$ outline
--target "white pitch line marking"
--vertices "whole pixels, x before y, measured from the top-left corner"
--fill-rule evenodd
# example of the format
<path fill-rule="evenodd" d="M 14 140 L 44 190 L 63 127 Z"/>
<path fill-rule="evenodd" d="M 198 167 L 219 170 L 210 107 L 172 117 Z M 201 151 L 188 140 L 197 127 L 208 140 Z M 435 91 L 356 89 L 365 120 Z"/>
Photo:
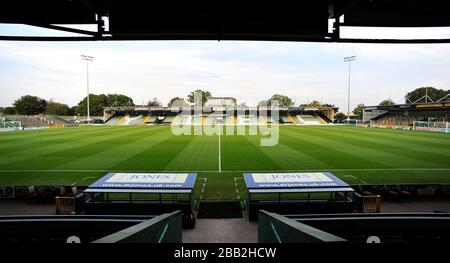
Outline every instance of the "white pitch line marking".
<path fill-rule="evenodd" d="M 364 171 L 450 171 L 450 168 L 369 168 L 365 169 L 361 168 L 355 169 L 327 169 L 291 170 L 252 170 L 252 172 L 325 172 L 329 171 L 331 172 Z M 217 172 L 217 170 L 200 170 L 196 171 L 192 170 L 174 171 L 166 171 L 162 170 L 158 171 L 147 171 L 125 170 L 19 170 L 0 170 L 0 173 L 10 173 L 33 172 L 78 172 L 82 173 L 91 172 L 114 172 L 118 173 L 122 172 L 147 173 L 180 173 L 197 172 L 201 172 L 210 173 Z M 231 170 L 227 171 L 220 171 L 223 173 L 240 173 L 249 172 L 249 170 Z"/>
<path fill-rule="evenodd" d="M 84 177 L 84 178 L 71 184 L 71 186 L 74 186 L 78 184 L 78 182 L 83 181 L 87 179 L 91 179 L 94 178 L 94 179 L 97 177 L 93 177 L 87 176 L 89 177 Z"/>
<path fill-rule="evenodd" d="M 220 127 L 219 132 L 218 149 L 219 152 L 218 157 L 218 166 L 219 164 L 218 168 L 219 172 L 222 172 L 221 161 L 221 128 Z"/>
<path fill-rule="evenodd" d="M 96 177 L 86 177 L 81 180 L 82 181 L 87 179 L 91 179 Z"/>

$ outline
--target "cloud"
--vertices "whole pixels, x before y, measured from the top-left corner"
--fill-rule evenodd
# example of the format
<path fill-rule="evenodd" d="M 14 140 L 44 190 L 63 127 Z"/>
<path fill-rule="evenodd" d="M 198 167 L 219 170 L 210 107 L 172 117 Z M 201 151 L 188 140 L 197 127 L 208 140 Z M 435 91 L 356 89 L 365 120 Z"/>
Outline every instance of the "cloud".
<path fill-rule="evenodd" d="M 94 61 L 90 65 L 91 93 L 120 93 L 130 95 L 136 103 L 144 103 L 149 99 L 155 97 L 166 104 L 174 96 L 184 97 L 191 91 L 198 89 L 210 90 L 215 96 L 232 96 L 251 106 L 275 93 L 285 94 L 295 99 L 297 104 L 315 99 L 335 104 L 346 110 L 347 100 L 347 66 L 343 61 L 343 56 L 356 55 L 357 59 L 352 65 L 352 107 L 359 103 L 375 104 L 389 96 L 401 103 L 405 92 L 421 85 L 435 85 L 441 88 L 448 88 L 449 84 L 447 77 L 450 64 L 446 58 L 450 53 L 449 45 L 399 45 L 272 42 L 214 41 L 137 41 L 133 42 L 75 42 L 67 43 L 45 42 L 0 42 L 0 68 L 2 73 L 0 85 L 0 105 L 9 105 L 20 95 L 31 94 L 75 105 L 86 95 L 86 62 L 81 60 L 81 54 L 94 55 Z"/>

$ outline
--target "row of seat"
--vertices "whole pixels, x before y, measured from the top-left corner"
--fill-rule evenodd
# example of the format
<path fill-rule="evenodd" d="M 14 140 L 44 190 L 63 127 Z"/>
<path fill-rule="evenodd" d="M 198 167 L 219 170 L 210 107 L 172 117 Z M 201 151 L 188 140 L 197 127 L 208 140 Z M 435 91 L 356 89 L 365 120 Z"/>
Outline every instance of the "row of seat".
<path fill-rule="evenodd" d="M 227 124 L 250 125 L 258 124 L 279 123 L 303 125 L 322 125 L 327 123 L 324 119 L 319 116 L 305 115 L 285 115 L 274 117 L 276 116 L 248 115 L 226 116 L 221 116 L 213 117 L 185 115 L 180 114 L 178 115 L 156 116 L 157 115 L 140 115 L 136 116 L 126 115 L 116 115 L 110 118 L 106 123 L 108 125 L 135 125 L 164 124 L 207 124 L 214 123 Z"/>

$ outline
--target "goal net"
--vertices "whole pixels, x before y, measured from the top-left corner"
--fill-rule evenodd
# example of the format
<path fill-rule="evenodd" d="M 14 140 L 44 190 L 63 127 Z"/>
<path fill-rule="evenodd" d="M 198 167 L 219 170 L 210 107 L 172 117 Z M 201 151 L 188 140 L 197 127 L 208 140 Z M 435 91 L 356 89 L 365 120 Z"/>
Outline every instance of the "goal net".
<path fill-rule="evenodd" d="M 428 131 L 437 132 L 441 132 L 448 133 L 449 131 L 449 122 L 426 121 L 415 121 L 413 124 L 413 130 Z"/>
<path fill-rule="evenodd" d="M 355 126 L 359 125 L 361 121 L 360 120 L 352 119 L 346 120 L 348 119 L 343 119 L 345 120 L 336 120 L 336 124 L 346 125 Z"/>
<path fill-rule="evenodd" d="M 0 118 L 0 131 L 7 131 L 20 130 L 22 129 L 22 125 L 20 121 L 10 121 L 3 119 L 5 118 Z"/>

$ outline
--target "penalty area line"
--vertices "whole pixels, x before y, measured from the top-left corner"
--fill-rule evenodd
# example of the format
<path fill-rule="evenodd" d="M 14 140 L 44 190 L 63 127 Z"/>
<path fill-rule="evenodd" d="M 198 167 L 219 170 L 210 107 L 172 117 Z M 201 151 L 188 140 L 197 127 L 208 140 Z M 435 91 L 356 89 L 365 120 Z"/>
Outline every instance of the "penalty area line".
<path fill-rule="evenodd" d="M 77 181 L 71 184 L 71 186 L 74 186 L 78 184 L 78 182 L 83 181 L 87 179 L 93 179 L 97 178 L 95 177 L 87 176 L 89 177 L 85 177 L 80 180 Z"/>

